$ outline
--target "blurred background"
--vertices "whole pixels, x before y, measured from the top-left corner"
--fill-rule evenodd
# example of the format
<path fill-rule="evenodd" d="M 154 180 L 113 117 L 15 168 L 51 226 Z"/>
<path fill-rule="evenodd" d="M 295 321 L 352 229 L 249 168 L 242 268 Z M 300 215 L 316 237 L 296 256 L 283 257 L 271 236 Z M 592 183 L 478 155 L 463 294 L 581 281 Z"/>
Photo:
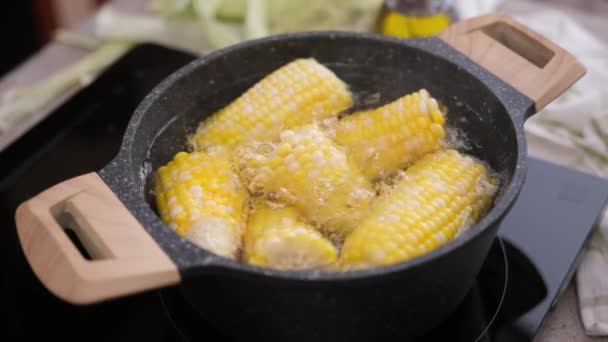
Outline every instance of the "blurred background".
<path fill-rule="evenodd" d="M 55 30 L 60 27 L 75 27 L 89 16 L 93 14 L 98 7 L 107 0 L 81 0 L 77 1 L 65 0 L 26 0 L 5 2 L 3 10 L 0 14 L 0 29 L 4 32 L 16 32 L 20 34 L 4 34 L 5 45 L 12 47 L 4 50 L 0 57 L 0 77 L 6 73 L 50 41 L 53 37 Z"/>
<path fill-rule="evenodd" d="M 40 49 L 46 44 L 52 41 L 57 29 L 76 29 L 92 18 L 102 5 L 112 3 L 118 7 L 136 12 L 140 12 L 147 8 L 149 4 L 156 1 L 138 0 L 109 1 L 105 0 L 25 0 L 7 2 L 3 10 L 0 14 L 0 28 L 5 32 L 18 32 L 18 34 L 5 34 L 5 44 L 11 49 L 5 49 L 0 56 L 0 77 Z M 608 41 L 608 31 L 603 23 L 608 16 L 608 0 L 506 0 L 501 2 L 501 6 L 516 13 L 529 11 L 530 7 L 539 5 L 565 10 L 583 26 L 589 29 L 604 41 Z M 499 2 L 494 0 L 472 0 L 450 1 L 445 2 L 462 4 L 479 8 L 490 7 Z M 188 1 L 176 0 L 155 2 L 158 3 L 174 3 L 174 8 L 178 8 Z"/>
<path fill-rule="evenodd" d="M 5 32 L 18 32 L 19 34 L 5 34 L 5 44 L 12 48 L 4 50 L 0 57 L 0 77 L 52 40 L 56 30 L 60 28 L 76 28 L 96 13 L 96 12 L 104 3 L 113 2 L 124 8 L 139 9 L 146 6 L 146 0 L 119 1 L 97 0 L 25 0 L 7 2 L 3 10 L 0 14 L 0 28 Z M 604 40 L 608 40 L 608 33 L 602 26 L 601 20 L 608 17 L 608 1 L 604 0 L 506 0 L 504 6 L 510 7 L 514 10 L 526 11 L 529 4 L 535 5 L 542 4 L 548 6 L 572 11 L 573 17 L 581 19 L 580 23 L 594 31 Z M 492 0 L 483 0 L 479 1 L 469 1 L 473 3 L 492 3 L 497 2 Z M 178 4 L 185 1 L 172 1 Z"/>

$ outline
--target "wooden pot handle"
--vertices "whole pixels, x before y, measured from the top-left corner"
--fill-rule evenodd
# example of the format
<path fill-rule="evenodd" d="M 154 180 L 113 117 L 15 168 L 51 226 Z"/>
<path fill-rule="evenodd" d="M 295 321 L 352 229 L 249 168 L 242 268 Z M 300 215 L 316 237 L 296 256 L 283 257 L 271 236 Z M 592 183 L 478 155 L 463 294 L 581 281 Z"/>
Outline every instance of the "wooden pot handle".
<path fill-rule="evenodd" d="M 76 304 L 88 304 L 112 298 L 178 283 L 180 279 L 177 267 L 162 250 L 96 173 L 90 173 L 66 181 L 52 187 L 20 205 L 16 212 L 16 223 L 19 239 L 25 255 L 31 267 L 38 278 L 54 295 L 68 302 Z M 89 260 L 85 258 L 66 233 L 65 228 L 74 231 L 90 256 Z"/>
<path fill-rule="evenodd" d="M 438 37 L 486 69 L 490 72 L 533 100 L 537 111 L 539 111 L 569 88 L 573 84 L 586 73 L 585 67 L 577 61 L 573 55 L 536 32 L 505 15 L 493 13 L 454 24 L 438 34 Z"/>

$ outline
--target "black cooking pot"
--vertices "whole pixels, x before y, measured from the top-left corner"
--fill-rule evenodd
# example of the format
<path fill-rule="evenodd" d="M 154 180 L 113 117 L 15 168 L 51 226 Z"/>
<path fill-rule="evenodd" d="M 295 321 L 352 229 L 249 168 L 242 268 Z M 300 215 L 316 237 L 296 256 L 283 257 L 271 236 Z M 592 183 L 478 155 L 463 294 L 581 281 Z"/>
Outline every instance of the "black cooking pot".
<path fill-rule="evenodd" d="M 558 96 L 585 73 L 584 68 L 567 52 L 509 18 L 494 14 L 456 24 L 434 38 L 403 40 L 369 34 L 328 32 L 287 34 L 243 43 L 208 55 L 180 69 L 154 89 L 135 112 L 128 127 L 119 154 L 103 170 L 68 180 L 51 188 L 22 204 L 15 213 L 19 238 L 32 269 L 45 286 L 57 296 L 72 303 L 85 304 L 178 283 L 186 299 L 207 320 L 237 340 L 296 341 L 367 341 L 384 337 L 398 338 L 402 341 L 424 333 L 452 313 L 471 286 L 494 239 L 500 223 L 519 193 L 526 173 L 526 146 L 523 121 Z M 352 272 L 282 271 L 255 267 L 209 253 L 177 235 L 160 220 L 153 209 L 149 187 L 150 174 L 185 146 L 185 138 L 203 118 L 229 103 L 265 75 L 298 57 L 313 57 L 331 69 L 350 86 L 357 99 L 366 98 L 366 94 L 380 93 L 378 105 L 424 87 L 450 109 L 446 121 L 464 132 L 471 152 L 500 172 L 503 180 L 494 208 L 481 221 L 457 239 L 432 252 L 403 263 Z M 64 229 L 74 230 L 90 255 L 87 261 L 65 233 Z"/>

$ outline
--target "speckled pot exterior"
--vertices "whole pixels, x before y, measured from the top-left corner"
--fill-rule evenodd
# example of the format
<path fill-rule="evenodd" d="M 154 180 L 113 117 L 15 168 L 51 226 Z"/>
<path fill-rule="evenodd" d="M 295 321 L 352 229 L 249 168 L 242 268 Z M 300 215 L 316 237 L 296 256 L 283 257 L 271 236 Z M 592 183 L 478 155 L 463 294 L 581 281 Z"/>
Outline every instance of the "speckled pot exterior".
<path fill-rule="evenodd" d="M 403 40 L 371 34 L 338 32 L 318 32 L 281 35 L 247 42 L 212 53 L 178 70 L 154 89 L 139 106 L 129 123 L 119 155 L 99 174 L 179 268 L 183 278 L 180 289 L 197 311 L 226 334 L 239 340 L 264 339 L 274 341 L 366 341 L 387 337 L 405 340 L 424 333 L 447 317 L 459 304 L 472 284 L 494 239 L 500 223 L 520 192 L 526 173 L 526 144 L 523 126 L 525 118 L 534 112 L 533 102 L 437 38 Z M 344 273 L 322 273 L 315 271 L 284 272 L 258 268 L 211 254 L 176 235 L 155 214 L 150 195 L 150 174 L 159 166 L 165 163 L 179 150 L 184 148 L 186 135 L 192 132 L 199 121 L 228 103 L 268 73 L 297 57 L 313 57 L 330 68 L 351 87 L 357 101 L 372 105 L 389 101 L 409 92 L 425 88 L 448 107 L 448 124 L 465 132 L 468 152 L 489 163 L 500 175 L 502 183 L 494 208 L 477 224 L 457 239 L 437 250 L 410 261 L 385 267 Z M 364 101 L 366 97 L 378 99 L 374 104 Z"/>

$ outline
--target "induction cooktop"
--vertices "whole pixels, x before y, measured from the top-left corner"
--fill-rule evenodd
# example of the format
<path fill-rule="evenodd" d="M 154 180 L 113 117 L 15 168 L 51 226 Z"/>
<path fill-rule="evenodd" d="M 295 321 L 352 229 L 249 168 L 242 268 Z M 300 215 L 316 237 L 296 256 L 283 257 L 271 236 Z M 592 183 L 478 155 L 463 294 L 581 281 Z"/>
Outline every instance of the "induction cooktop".
<path fill-rule="evenodd" d="M 165 77 L 194 58 L 189 54 L 146 43 L 134 48 L 85 88 L 0 154 L 0 325 L 0 340 L 36 340 L 41 333 L 47 339 L 69 341 L 228 341 L 193 312 L 176 287 L 147 292 L 91 306 L 72 306 L 54 297 L 36 279 L 23 256 L 16 235 L 13 216 L 18 203 L 63 180 L 102 168 L 118 151 L 125 128 L 134 109 L 148 92 Z M 473 287 L 455 313 L 420 341 L 531 341 L 571 278 L 583 249 L 608 198 L 608 182 L 588 175 L 530 158 L 527 180 L 515 205 L 504 221 Z"/>

